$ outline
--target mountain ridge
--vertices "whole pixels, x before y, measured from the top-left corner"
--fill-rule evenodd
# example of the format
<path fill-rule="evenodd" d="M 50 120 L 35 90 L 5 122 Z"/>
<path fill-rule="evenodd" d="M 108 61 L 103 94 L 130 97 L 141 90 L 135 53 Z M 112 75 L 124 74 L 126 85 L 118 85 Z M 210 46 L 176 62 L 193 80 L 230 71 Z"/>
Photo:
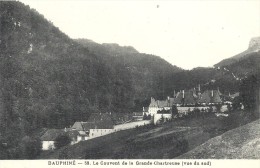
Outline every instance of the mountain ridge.
<path fill-rule="evenodd" d="M 234 63 L 240 60 L 246 59 L 247 57 L 253 53 L 256 53 L 260 51 L 260 37 L 255 37 L 251 39 L 249 43 L 248 49 L 236 55 L 229 58 L 225 59 L 214 65 L 214 67 L 221 67 L 229 65 Z"/>
<path fill-rule="evenodd" d="M 228 68 L 230 72 L 214 68 L 199 68 L 192 70 L 184 70 L 171 64 L 158 56 L 140 53 L 131 46 L 123 47 L 116 44 L 98 44 L 89 40 L 84 44 L 78 42 L 70 38 L 35 10 L 18 1 L 0 1 L 0 149 L 1 147 L 0 158 L 9 159 L 15 159 L 24 157 L 20 150 L 22 137 L 31 136 L 35 130 L 45 128 L 60 128 L 69 127 L 76 121 L 86 121 L 91 113 L 111 112 L 120 113 L 129 113 L 135 111 L 142 111 L 142 107 L 148 107 L 151 96 L 157 99 L 164 99 L 168 96 L 173 96 L 175 90 L 194 88 L 199 84 L 205 84 L 202 89 L 213 89 L 219 87 L 222 92 L 238 91 L 241 77 L 249 70 L 251 75 L 258 71 L 259 66 L 257 61 L 259 53 L 255 53 L 247 59 L 231 64 Z M 8 147 L 3 147 L 2 143 L 8 142 Z M 251 43 L 253 48 L 255 43 Z M 234 75 L 239 76 L 234 79 Z"/>

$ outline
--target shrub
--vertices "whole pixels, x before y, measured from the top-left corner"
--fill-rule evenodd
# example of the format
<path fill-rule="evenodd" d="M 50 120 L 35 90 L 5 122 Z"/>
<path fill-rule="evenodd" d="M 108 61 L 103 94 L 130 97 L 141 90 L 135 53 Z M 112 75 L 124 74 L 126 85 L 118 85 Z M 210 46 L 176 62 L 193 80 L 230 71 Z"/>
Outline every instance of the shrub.
<path fill-rule="evenodd" d="M 19 146 L 21 154 L 20 152 L 20 155 L 23 155 L 19 157 L 21 158 L 26 159 L 33 159 L 37 157 L 39 154 L 40 156 L 42 145 L 40 139 L 32 138 L 28 136 L 27 136 L 23 138 Z"/>
<path fill-rule="evenodd" d="M 69 144 L 70 144 L 71 140 L 71 138 L 67 135 L 62 135 L 58 136 L 55 140 L 55 144 L 54 142 L 55 148 L 57 148 L 58 149 Z"/>

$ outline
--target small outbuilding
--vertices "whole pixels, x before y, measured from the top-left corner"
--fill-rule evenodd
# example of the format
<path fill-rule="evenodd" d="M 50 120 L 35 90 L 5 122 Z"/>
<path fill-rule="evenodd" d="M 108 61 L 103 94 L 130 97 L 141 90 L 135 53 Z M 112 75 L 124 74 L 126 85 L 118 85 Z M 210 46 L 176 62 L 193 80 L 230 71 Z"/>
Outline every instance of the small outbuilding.
<path fill-rule="evenodd" d="M 47 130 L 40 138 L 42 143 L 42 150 L 51 150 L 55 149 L 55 139 L 59 136 L 63 134 L 64 134 L 64 130 L 62 129 L 51 129 Z"/>

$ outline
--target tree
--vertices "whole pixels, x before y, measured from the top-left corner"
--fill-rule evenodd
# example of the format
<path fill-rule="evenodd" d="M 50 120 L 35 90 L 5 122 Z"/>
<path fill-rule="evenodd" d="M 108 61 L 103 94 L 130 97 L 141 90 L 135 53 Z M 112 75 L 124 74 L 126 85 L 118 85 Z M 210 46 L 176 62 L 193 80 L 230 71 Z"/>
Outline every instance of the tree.
<path fill-rule="evenodd" d="M 202 107 L 201 112 L 204 113 L 205 111 L 204 107 L 203 109 Z"/>
<path fill-rule="evenodd" d="M 199 110 L 201 109 L 195 108 L 194 108 L 193 112 L 196 117 L 199 116 L 201 111 Z"/>
<path fill-rule="evenodd" d="M 27 136 L 25 136 L 22 140 L 19 146 L 21 154 L 20 152 L 20 158 L 27 159 L 35 159 L 39 154 L 40 156 L 42 145 L 40 139 L 34 138 Z"/>
<path fill-rule="evenodd" d="M 217 112 L 220 112 L 222 105 L 221 104 L 217 104 L 215 105 Z"/>
<path fill-rule="evenodd" d="M 229 104 L 227 104 L 228 113 L 229 112 L 233 111 L 232 110 L 232 106 Z"/>
<path fill-rule="evenodd" d="M 241 109 L 241 105 L 242 99 L 239 95 L 237 98 L 236 96 L 232 102 L 233 110 L 240 110 Z"/>
<path fill-rule="evenodd" d="M 253 75 L 252 75 L 247 78 L 243 80 L 240 86 L 240 94 L 239 99 L 240 97 L 240 104 L 241 102 L 244 106 L 245 110 L 253 111 L 255 107 L 256 98 L 255 94 L 259 85 L 260 81 L 260 73 L 257 74 Z"/>
<path fill-rule="evenodd" d="M 212 106 L 210 106 L 208 112 L 211 113 L 214 111 Z"/>
<path fill-rule="evenodd" d="M 54 144 L 55 148 L 59 149 L 60 148 L 69 144 L 70 144 L 71 140 L 71 138 L 67 135 L 62 135 L 58 136 L 55 140 L 55 143 Z"/>
<path fill-rule="evenodd" d="M 178 118 L 179 117 L 178 110 L 176 105 L 173 105 L 172 108 L 172 118 L 177 117 Z"/>
<path fill-rule="evenodd" d="M 66 148 L 60 152 L 59 155 L 59 159 L 68 159 L 68 150 Z"/>
<path fill-rule="evenodd" d="M 144 113 L 143 118 L 143 120 L 147 120 L 148 117 L 146 113 Z"/>
<path fill-rule="evenodd" d="M 150 113 L 147 117 L 147 120 L 151 120 L 152 118 L 151 114 Z"/>
<path fill-rule="evenodd" d="M 162 113 L 160 120 L 159 118 L 159 123 L 162 124 L 160 123 L 164 123 L 165 119 Z"/>

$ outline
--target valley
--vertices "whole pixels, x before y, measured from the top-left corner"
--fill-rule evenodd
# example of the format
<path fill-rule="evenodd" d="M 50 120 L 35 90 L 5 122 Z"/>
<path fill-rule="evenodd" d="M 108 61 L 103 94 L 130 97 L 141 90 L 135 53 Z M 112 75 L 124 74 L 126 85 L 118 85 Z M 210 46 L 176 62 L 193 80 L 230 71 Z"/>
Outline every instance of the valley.
<path fill-rule="evenodd" d="M 259 117 L 260 50 L 259 36 L 252 38 L 246 51 L 208 67 L 198 67 L 188 70 L 175 66 L 159 56 L 152 54 L 141 53 L 131 46 L 123 46 L 113 43 L 104 43 L 100 44 L 86 38 L 72 38 L 63 32 L 44 16 L 28 5 L 18 1 L 0 1 L 0 159 L 6 160 L 21 159 L 146 159 L 167 159 L 192 157 L 205 158 L 192 150 L 203 151 L 210 143 L 217 142 L 213 138 L 233 136 L 232 129 L 245 130 L 242 126 L 251 122 L 258 127 L 256 122 Z M 258 144 L 257 140 L 237 147 L 250 148 L 250 143 Z M 218 158 L 235 158 L 239 156 L 232 154 L 228 156 L 219 155 Z M 257 130 L 252 130 L 250 137 L 258 136 Z M 195 54 L 188 57 L 197 57 Z"/>

